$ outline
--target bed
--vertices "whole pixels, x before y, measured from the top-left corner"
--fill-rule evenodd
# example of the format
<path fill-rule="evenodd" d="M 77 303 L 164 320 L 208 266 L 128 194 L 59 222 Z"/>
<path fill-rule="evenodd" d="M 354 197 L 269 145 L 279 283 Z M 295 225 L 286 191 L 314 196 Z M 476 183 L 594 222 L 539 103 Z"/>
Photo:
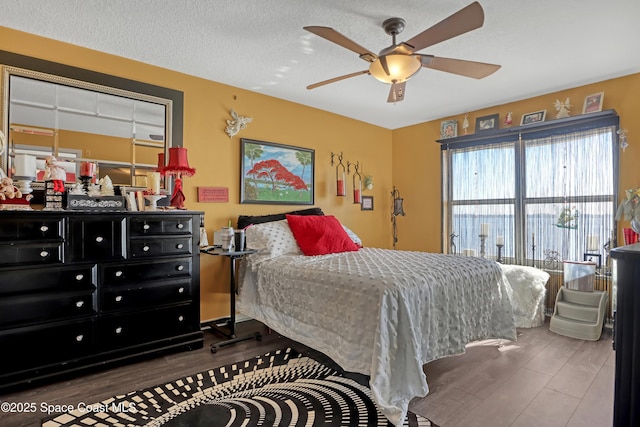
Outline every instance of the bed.
<path fill-rule="evenodd" d="M 441 254 L 359 247 L 359 237 L 341 224 L 342 233 L 335 229 L 335 220 L 330 233 L 322 227 L 318 234 L 304 230 L 303 240 L 321 241 L 327 233 L 329 244 L 346 236 L 354 247 L 345 242 L 349 249 L 321 255 L 305 255 L 298 231 L 293 227 L 290 218 L 253 225 L 246 229 L 247 246 L 261 251 L 247 257 L 240 275 L 238 310 L 284 335 L 326 354 L 346 370 L 368 375 L 374 400 L 383 414 L 395 425 L 403 423 L 411 398 L 426 396 L 429 390 L 422 368 L 425 363 L 443 357 L 463 353 L 468 342 L 496 337 L 511 340 L 516 338 L 510 287 L 499 266 L 494 262 L 480 258 Z"/>

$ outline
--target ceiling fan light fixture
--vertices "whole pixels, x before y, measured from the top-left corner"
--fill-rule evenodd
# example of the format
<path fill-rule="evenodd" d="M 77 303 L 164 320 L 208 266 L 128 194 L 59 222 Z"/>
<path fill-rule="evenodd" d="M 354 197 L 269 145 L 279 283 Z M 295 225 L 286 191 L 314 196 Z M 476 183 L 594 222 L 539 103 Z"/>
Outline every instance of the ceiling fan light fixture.
<path fill-rule="evenodd" d="M 391 84 L 395 82 L 399 83 L 405 81 L 418 72 L 422 66 L 420 56 L 399 54 L 389 54 L 384 56 L 385 57 L 389 73 L 388 75 L 382 65 L 380 58 L 371 63 L 369 70 L 370 73 L 378 80 L 385 83 Z"/>

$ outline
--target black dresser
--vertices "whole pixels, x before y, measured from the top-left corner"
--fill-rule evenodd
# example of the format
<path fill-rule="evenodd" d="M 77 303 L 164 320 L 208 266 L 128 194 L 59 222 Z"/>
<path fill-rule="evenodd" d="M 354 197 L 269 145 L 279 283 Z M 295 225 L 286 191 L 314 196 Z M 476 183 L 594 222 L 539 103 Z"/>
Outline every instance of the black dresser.
<path fill-rule="evenodd" d="M 614 322 L 614 348 L 616 352 L 614 412 L 614 427 L 621 427 L 626 426 L 633 427 L 640 425 L 640 244 L 635 244 L 612 249 L 610 253 L 613 263 L 613 288 L 617 295 Z"/>
<path fill-rule="evenodd" d="M 203 334 L 200 327 L 200 270 L 198 240 L 201 213 L 190 211 L 144 212 L 0 211 L 0 360 L 0 391 L 62 374 L 161 351 L 202 348 Z"/>

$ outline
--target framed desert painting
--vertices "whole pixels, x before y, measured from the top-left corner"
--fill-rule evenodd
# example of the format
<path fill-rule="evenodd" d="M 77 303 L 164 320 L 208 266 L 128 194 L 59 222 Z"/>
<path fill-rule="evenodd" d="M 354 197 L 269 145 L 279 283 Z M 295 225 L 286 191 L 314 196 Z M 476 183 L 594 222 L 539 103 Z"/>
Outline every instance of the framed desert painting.
<path fill-rule="evenodd" d="M 242 138 L 241 143 L 241 178 L 240 182 L 241 194 L 241 203 L 265 204 L 308 205 L 314 204 L 314 185 L 315 151 L 311 149 Z"/>

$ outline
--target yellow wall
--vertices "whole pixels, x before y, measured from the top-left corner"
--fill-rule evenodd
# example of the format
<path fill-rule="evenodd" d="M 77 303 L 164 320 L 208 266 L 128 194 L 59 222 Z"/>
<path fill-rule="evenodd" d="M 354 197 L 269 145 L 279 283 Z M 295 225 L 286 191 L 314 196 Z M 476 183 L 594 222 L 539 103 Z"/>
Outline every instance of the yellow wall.
<path fill-rule="evenodd" d="M 465 111 L 457 116 L 448 117 L 393 131 L 393 180 L 404 196 L 407 216 L 399 218 L 399 234 L 398 249 L 441 251 L 441 237 L 440 145 L 434 141 L 440 139 L 440 121 L 452 119 L 458 120 L 459 135 Z M 622 201 L 625 189 L 640 186 L 640 171 L 637 166 L 640 155 L 640 121 L 636 119 L 640 114 L 640 102 L 637 97 L 640 92 L 640 73 L 583 86 L 481 110 L 469 112 L 469 133 L 473 133 L 476 117 L 499 113 L 501 129 L 506 112 L 513 112 L 513 126 L 519 125 L 522 114 L 547 109 L 546 121 L 553 120 L 557 112 L 552 104 L 558 99 L 562 101 L 569 97 L 573 105 L 571 112 L 572 116 L 581 114 L 585 96 L 604 91 L 603 110 L 615 109 L 620 117 L 620 128 L 628 130 L 629 147 L 625 151 L 620 153 L 620 179 L 619 196 Z M 617 241 L 623 244 L 621 229 Z M 621 226 L 628 227 L 626 222 Z"/>
<path fill-rule="evenodd" d="M 150 65 L 5 28 L 0 26 L 0 49 L 166 87 L 184 92 L 184 145 L 188 150 L 190 166 L 197 168 L 196 176 L 184 179 L 187 209 L 203 210 L 210 241 L 213 231 L 236 219 L 239 214 L 265 214 L 297 209 L 301 206 L 243 205 L 239 204 L 240 137 L 315 149 L 316 168 L 315 177 L 315 206 L 321 207 L 325 213 L 335 215 L 346 225 L 361 236 L 366 246 L 391 247 L 391 224 L 389 220 L 391 181 L 392 131 L 308 107 Z M 211 256 L 201 256 L 201 318 L 205 320 L 228 315 L 228 271 L 227 260 Z M 344 153 L 345 160 L 361 163 L 363 172 L 374 176 L 374 189 L 363 194 L 374 196 L 374 211 L 361 211 L 350 197 L 335 197 L 335 171 L 330 164 L 331 151 Z M 197 186 L 229 187 L 229 203 L 197 203 Z M 231 107 L 241 115 L 254 118 L 247 128 L 231 139 L 224 132 Z M 350 177 L 347 194 L 351 194 Z"/>
<path fill-rule="evenodd" d="M 198 170 L 196 175 L 184 180 L 187 208 L 204 211 L 210 240 L 212 231 L 243 214 L 263 214 L 290 210 L 300 206 L 239 205 L 240 137 L 316 149 L 315 204 L 329 214 L 333 214 L 362 237 L 366 246 L 391 247 L 390 192 L 394 184 L 405 200 L 404 206 L 408 216 L 398 218 L 399 238 L 397 249 L 440 251 L 441 239 L 440 146 L 434 141 L 439 138 L 441 120 L 456 119 L 461 123 L 463 114 L 392 131 L 308 107 L 161 68 L 0 27 L 0 49 L 184 91 L 184 145 L 189 151 L 189 163 Z M 621 156 L 620 195 L 627 188 L 640 185 L 640 174 L 636 166 L 640 153 L 640 142 L 635 142 L 640 134 L 640 122 L 634 120 L 640 113 L 637 95 L 640 91 L 640 73 L 625 77 L 468 113 L 472 132 L 476 117 L 496 113 L 502 118 L 510 110 L 514 115 L 514 124 L 518 123 L 523 113 L 547 109 L 547 119 L 551 120 L 555 114 L 553 103 L 557 98 L 564 100 L 568 95 L 575 105 L 572 109 L 573 115 L 581 111 L 584 96 L 604 90 L 604 109 L 616 109 L 620 115 L 622 128 L 628 129 L 630 146 Z M 364 173 L 374 175 L 374 189 L 363 194 L 374 196 L 375 211 L 362 211 L 348 198 L 335 197 L 334 170 L 330 165 L 330 154 L 344 151 L 345 159 L 362 163 Z M 228 281 L 226 260 L 201 256 L 202 320 L 228 315 Z M 197 203 L 197 186 L 229 187 L 230 203 Z M 224 132 L 230 108 L 245 116 L 254 117 L 247 128 L 231 139 Z"/>

